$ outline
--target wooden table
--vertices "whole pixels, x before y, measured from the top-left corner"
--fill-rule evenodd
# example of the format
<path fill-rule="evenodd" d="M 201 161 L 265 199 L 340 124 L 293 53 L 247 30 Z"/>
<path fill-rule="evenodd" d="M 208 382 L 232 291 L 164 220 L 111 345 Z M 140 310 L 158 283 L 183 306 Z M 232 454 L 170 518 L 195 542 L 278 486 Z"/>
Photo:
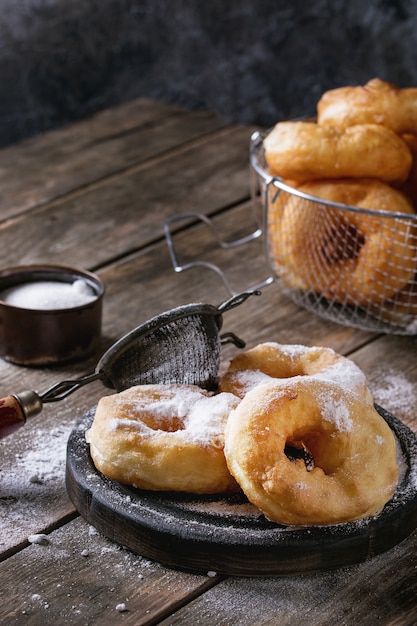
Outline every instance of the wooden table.
<path fill-rule="evenodd" d="M 217 274 L 203 267 L 176 274 L 173 270 L 163 231 L 164 219 L 189 210 L 209 216 L 226 241 L 249 234 L 255 227 L 249 196 L 248 144 L 253 128 L 229 125 L 211 113 L 186 111 L 150 100 L 137 100 L 66 128 L 37 137 L 0 151 L 0 242 L 1 266 L 34 263 L 73 265 L 96 272 L 105 284 L 102 352 L 119 337 L 156 314 L 182 304 L 201 301 L 217 305 L 229 297 Z M 289 624 L 417 624 L 417 532 L 411 535 L 394 548 L 363 563 L 328 572 L 295 576 L 242 578 L 188 573 L 162 567 L 108 540 L 78 515 L 65 490 L 66 442 L 76 423 L 108 391 L 98 381 L 58 403 L 45 405 L 43 412 L 19 431 L 0 441 L 0 547 L 1 553 L 0 624 L 214 624 L 218 625 Z M 274 283 L 262 289 L 262 295 L 227 313 L 224 327 L 245 339 L 248 347 L 267 340 L 329 346 L 357 362 L 367 375 L 376 401 L 417 431 L 417 384 L 416 341 L 414 337 L 380 336 L 327 322 L 292 304 Z M 176 248 L 182 261 L 199 260 L 215 262 L 225 269 L 234 290 L 239 291 L 269 276 L 260 239 L 238 249 L 221 250 L 209 229 L 201 223 L 174 222 Z M 42 392 L 56 382 L 94 371 L 100 353 L 81 363 L 53 368 L 28 369 L 0 361 L 1 395 L 32 389 Z M 43 543 L 31 543 L 28 538 L 42 533 L 48 537 Z M 227 361 L 237 349 L 228 345 L 222 357 Z"/>

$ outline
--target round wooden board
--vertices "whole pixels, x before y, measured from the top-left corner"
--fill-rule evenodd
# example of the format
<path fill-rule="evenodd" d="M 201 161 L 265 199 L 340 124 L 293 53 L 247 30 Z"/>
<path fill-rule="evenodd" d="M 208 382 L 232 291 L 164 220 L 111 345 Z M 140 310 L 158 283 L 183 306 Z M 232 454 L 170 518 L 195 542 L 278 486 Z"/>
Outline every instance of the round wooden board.
<path fill-rule="evenodd" d="M 399 446 L 401 478 L 396 492 L 379 516 L 355 522 L 321 527 L 286 527 L 270 522 L 241 495 L 229 497 L 192 495 L 143 491 L 109 480 L 96 470 L 91 460 L 84 433 L 93 420 L 94 410 L 89 411 L 74 429 L 68 441 L 66 474 L 66 484 L 70 498 L 81 515 L 107 537 L 141 555 L 170 567 L 200 573 L 214 572 L 221 574 L 244 576 L 298 574 L 327 570 L 360 562 L 389 549 L 409 535 L 417 526 L 417 439 L 413 432 L 396 418 L 380 407 L 376 407 L 396 436 Z"/>

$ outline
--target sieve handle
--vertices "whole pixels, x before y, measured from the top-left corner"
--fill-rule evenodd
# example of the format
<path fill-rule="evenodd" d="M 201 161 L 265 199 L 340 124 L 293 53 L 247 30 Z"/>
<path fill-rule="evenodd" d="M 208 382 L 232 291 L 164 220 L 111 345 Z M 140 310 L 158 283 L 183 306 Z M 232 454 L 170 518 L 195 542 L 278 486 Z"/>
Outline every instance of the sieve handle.
<path fill-rule="evenodd" d="M 261 291 L 258 289 L 254 289 L 254 290 L 242 292 L 233 296 L 218 306 L 217 309 L 219 313 L 223 313 L 232 309 L 240 305 L 247 299 L 252 296 L 257 296 L 261 295 Z"/>
<path fill-rule="evenodd" d="M 103 379 L 104 375 L 101 371 L 85 376 L 75 380 L 68 380 L 62 381 L 54 385 L 45 392 L 41 396 L 43 402 L 54 402 L 62 400 L 82 387 L 96 380 Z"/>
<path fill-rule="evenodd" d="M 38 394 L 32 391 L 25 391 L 19 394 L 14 394 L 0 398 L 0 439 L 17 430 L 25 424 L 28 418 L 37 415 L 42 409 L 42 402 Z"/>

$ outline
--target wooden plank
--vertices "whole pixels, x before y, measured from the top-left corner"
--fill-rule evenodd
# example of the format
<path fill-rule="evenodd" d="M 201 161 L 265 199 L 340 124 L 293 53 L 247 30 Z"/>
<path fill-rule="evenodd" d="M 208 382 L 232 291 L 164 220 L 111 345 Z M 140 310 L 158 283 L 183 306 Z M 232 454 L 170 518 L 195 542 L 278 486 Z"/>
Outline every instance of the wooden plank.
<path fill-rule="evenodd" d="M 38 262 L 73 264 L 75 258 L 78 266 L 96 267 L 163 236 L 163 219 L 181 212 L 196 211 L 209 214 L 249 198 L 248 163 L 248 147 L 250 132 L 249 128 L 234 128 L 219 133 L 150 162 L 130 169 L 123 174 L 98 184 L 84 192 L 50 206 L 42 207 L 0 225 L 0 243 L 3 257 L 9 265 Z"/>
<path fill-rule="evenodd" d="M 415 582 L 411 565 L 416 546 L 414 536 L 386 555 L 366 565 L 347 571 L 347 579 L 333 573 L 314 577 L 312 592 L 307 579 L 253 579 L 251 583 L 231 581 L 217 597 L 209 594 L 182 611 L 165 623 L 194 623 L 197 615 L 203 623 L 233 624 L 237 614 L 243 624 L 265 623 L 282 616 L 282 623 L 298 623 L 303 612 L 312 620 L 350 619 L 352 597 L 368 579 L 373 589 L 383 587 L 384 581 L 398 579 L 398 563 L 405 563 L 401 573 L 412 589 Z M 110 341 L 158 312 L 184 303 L 202 299 L 217 304 L 228 296 L 217 275 L 207 270 L 198 269 L 178 274 L 173 273 L 166 244 L 162 242 L 99 272 L 107 285 L 104 322 L 105 341 Z M 249 345 L 272 338 L 279 341 L 307 343 L 328 343 L 329 337 L 334 349 L 351 351 L 370 340 L 369 334 L 326 322 L 298 308 L 281 294 L 276 284 L 264 289 L 261 297 L 249 300 L 239 308 L 225 314 L 224 330 L 232 330 L 248 339 Z M 60 403 L 45 407 L 45 413 L 28 425 L 26 433 L 22 431 L 2 442 L 2 487 L 4 476 L 14 473 L 12 493 L 23 476 L 33 471 L 21 462 L 24 457 L 31 459 L 41 443 L 45 461 L 50 450 L 64 449 L 67 434 L 73 423 L 104 392 L 98 383 Z M 62 465 L 57 464 L 56 472 L 50 471 L 42 484 L 31 483 L 39 492 L 31 501 L 25 493 L 27 482 L 21 489 L 23 496 L 20 510 L 14 514 L 25 514 L 26 520 L 8 546 L 40 530 L 39 519 L 45 527 L 56 522 L 69 511 L 63 484 Z M 252 243 L 243 255 L 240 251 L 213 251 L 213 240 L 204 226 L 180 232 L 175 238 L 188 250 L 189 258 L 199 255 L 225 265 L 234 282 L 244 261 L 250 269 L 244 278 L 254 280 L 265 275 L 265 263 L 259 250 L 259 241 Z M 41 589 L 46 598 L 38 608 L 31 596 L 39 591 L 27 591 L 27 581 L 31 580 L 35 565 L 26 565 L 28 550 L 40 550 L 41 546 L 31 547 L 5 563 L 9 577 L 17 558 L 22 558 L 12 585 L 19 590 L 19 600 L 5 604 L 7 610 L 35 611 L 33 621 L 46 614 L 45 604 L 64 601 L 63 596 L 50 595 L 52 575 L 57 576 L 52 561 L 47 564 L 45 584 Z M 91 620 L 102 620 L 115 613 L 110 604 L 100 604 L 109 589 L 105 585 L 102 594 L 95 586 L 86 599 L 82 592 L 85 581 L 95 580 L 92 570 L 85 574 L 77 567 L 70 565 L 72 580 L 67 569 L 58 583 L 69 590 L 73 597 L 82 598 L 82 602 L 65 605 L 64 610 L 83 610 L 87 604 L 92 612 L 99 610 L 99 619 L 92 615 Z M 42 386 L 89 369 L 91 358 L 87 363 L 50 370 L 25 370 L 2 363 L 0 369 L 9 385 L 19 381 L 24 371 L 26 380 Z M 407 357 L 404 363 L 413 372 L 412 348 L 416 345 L 409 339 L 379 338 L 371 346 L 386 345 L 372 353 L 368 345 L 355 354 L 366 371 L 381 358 L 387 345 L 391 345 L 390 360 L 400 345 Z M 244 232 L 243 216 L 249 207 L 242 206 L 217 217 L 225 235 Z M 373 593 L 369 602 L 365 599 L 355 615 L 366 619 L 368 611 L 374 620 L 383 614 L 384 604 L 379 612 L 380 600 L 385 596 Z M 246 604 L 245 615 L 234 605 L 229 609 L 233 592 Z M 411 608 L 405 607 L 400 614 L 404 624 L 410 624 Z M 329 588 L 327 583 L 332 583 L 332 593 L 337 588 L 337 602 L 332 600 L 332 594 L 317 591 Z M 10 517 L 1 526 L 5 534 L 11 532 Z M 118 570 L 114 563 L 106 569 L 112 578 Z M 134 596 L 135 606 L 143 606 L 143 596 Z M 154 608 L 160 596 L 158 591 L 152 600 Z M 51 623 L 57 623 L 56 614 L 47 613 L 52 619 Z M 223 354 L 235 353 L 236 348 L 229 348 Z M 278 600 L 284 592 L 285 607 Z M 136 620 L 137 612 L 125 616 Z M 47 507 L 49 517 L 42 517 Z M 125 590 L 126 582 L 117 587 Z M 123 593 L 122 601 L 131 595 Z M 70 525 L 61 530 L 65 535 Z M 37 552 L 38 567 L 41 553 Z M 46 497 L 40 497 L 43 488 Z M 347 583 L 350 592 L 344 592 Z M 81 541 L 78 554 L 83 550 Z M 265 609 L 266 594 L 269 599 Z M 218 611 L 220 603 L 224 608 Z"/>
<path fill-rule="evenodd" d="M 50 534 L 44 542 L 32 544 L 21 552 L 0 565 L 3 582 L 0 591 L 0 623 L 5 624 L 88 624 L 113 625 L 115 620 L 122 619 L 124 624 L 147 625 L 154 624 L 180 606 L 217 583 L 217 578 L 187 574 L 163 568 L 128 551 L 107 540 L 79 518 Z M 120 605 L 125 605 L 126 611 L 121 611 Z"/>
<path fill-rule="evenodd" d="M 102 351 L 85 362 L 52 368 L 34 369 L 21 368 L 0 361 L 1 395 L 16 393 L 28 388 L 41 393 L 60 380 L 74 379 L 84 374 L 93 372 L 100 355 L 114 341 L 155 315 L 186 303 L 200 301 L 217 305 L 230 297 L 216 273 L 199 268 L 178 274 L 173 271 L 167 245 L 164 241 L 99 272 L 106 286 L 104 304 Z M 1 510 L 0 539 L 2 552 L 10 550 L 25 541 L 28 535 L 54 524 L 71 511 L 64 487 L 64 461 L 66 441 L 75 422 L 109 390 L 96 381 L 62 401 L 45 405 L 42 413 L 21 430 L 0 442 L 2 479 L 0 486 Z M 284 343 L 328 344 L 342 353 L 355 349 L 369 339 L 369 334 L 324 321 L 297 307 L 281 293 L 277 285 L 273 284 L 264 289 L 260 297 L 253 298 L 224 315 L 223 331 L 233 331 L 247 341 L 248 348 L 262 341 L 275 340 Z M 214 246 L 211 234 L 204 225 L 180 232 L 176 238 L 180 249 L 188 246 L 189 254 L 224 265 L 236 289 L 246 289 L 246 280 L 254 282 L 263 279 L 267 271 L 260 240 L 255 240 L 243 250 L 220 250 Z M 252 226 L 250 207 L 244 205 L 215 218 L 226 237 L 249 232 Z M 224 364 L 238 349 L 230 345 L 223 348 Z M 242 262 L 248 266 L 242 283 L 235 280 L 242 272 Z M 42 467 L 48 463 L 49 449 L 53 455 L 48 471 L 43 472 Z M 40 473 L 41 485 L 31 481 L 36 473 Z M 13 518 L 17 521 L 10 527 L 8 520 Z M 11 497 L 16 491 L 18 499 Z"/>
<path fill-rule="evenodd" d="M 89 119 L 32 138 L 4 149 L 0 151 L 0 219 L 3 220 L 121 171 L 180 145 L 226 126 L 226 122 L 211 112 L 190 112 L 183 109 L 147 99 L 139 99 L 99 113 Z"/>
<path fill-rule="evenodd" d="M 73 514 L 74 508 L 67 495 L 65 487 L 65 475 L 66 449 L 68 437 L 75 423 L 87 409 L 94 405 L 103 393 L 98 384 L 85 389 L 70 401 L 62 401 L 58 403 L 45 405 L 43 412 L 18 431 L 0 441 L 0 559 L 15 551 L 27 543 L 28 536 L 55 527 L 59 521 Z M 44 373 L 42 384 L 34 384 L 40 378 L 31 373 L 24 376 L 25 380 L 19 380 L 26 371 L 17 367 L 16 376 L 9 386 L 3 380 L 1 393 L 13 392 L 17 393 L 25 388 L 44 391 L 64 373 Z M 8 367 L 1 362 L 1 371 L 7 371 Z"/>
<path fill-rule="evenodd" d="M 364 347 L 353 355 L 354 359 L 367 374 L 376 402 L 394 414 L 417 433 L 417 362 L 416 358 L 417 342 L 416 337 L 407 337 L 385 336 L 376 342 Z"/>
<path fill-rule="evenodd" d="M 389 552 L 360 565 L 335 570 L 330 572 L 299 577 L 228 579 L 162 622 L 160 626 L 173 626 L 197 623 L 203 626 L 214 623 L 218 626 L 260 626 L 274 624 L 282 626 L 306 626 L 312 624 L 331 626 L 335 624 L 370 626 L 378 625 L 415 626 L 415 599 L 417 591 L 417 579 L 415 569 L 415 554 L 417 547 L 417 532 Z"/>
<path fill-rule="evenodd" d="M 180 273 L 173 272 L 167 246 L 163 243 L 105 269 L 100 274 L 106 285 L 105 310 L 108 316 L 110 337 L 115 335 L 114 321 L 126 331 L 144 321 L 146 317 L 188 302 L 208 302 L 216 305 L 229 298 L 230 294 L 217 274 L 209 269 L 199 266 Z M 274 340 L 283 343 L 304 343 L 329 346 L 344 354 L 351 352 L 373 338 L 373 334 L 326 321 L 295 305 L 288 297 L 284 296 L 278 284 L 274 283 L 262 289 L 262 297 L 249 299 L 240 307 L 227 313 L 224 317 L 224 328 L 242 335 L 250 347 L 262 341 Z M 226 275 L 234 291 L 243 291 L 262 281 L 271 274 L 265 259 L 262 237 L 241 246 L 225 250 L 218 247 L 210 230 L 202 223 L 173 235 L 173 240 L 180 262 L 203 261 L 219 266 Z M 256 224 L 250 204 L 243 204 L 233 209 L 215 216 L 212 221 L 213 227 L 225 240 L 231 241 L 255 231 Z M 137 302 L 137 307 L 123 306 L 124 316 L 120 319 L 121 304 L 126 297 L 126 288 L 132 302 Z"/>

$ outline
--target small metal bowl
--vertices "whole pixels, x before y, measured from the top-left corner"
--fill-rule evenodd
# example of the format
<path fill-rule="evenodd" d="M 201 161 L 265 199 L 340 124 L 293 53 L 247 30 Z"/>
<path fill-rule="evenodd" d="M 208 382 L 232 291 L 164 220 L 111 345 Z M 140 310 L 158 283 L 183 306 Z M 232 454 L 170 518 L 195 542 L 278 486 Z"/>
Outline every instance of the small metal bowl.
<path fill-rule="evenodd" d="M 39 366 L 52 365 L 84 359 L 94 353 L 99 346 L 101 338 L 102 310 L 102 303 L 104 292 L 104 286 L 98 277 L 90 272 L 69 267 L 44 265 L 30 265 L 7 268 L 0 271 L 0 356 L 13 363 L 26 366 Z M 44 281 L 62 283 L 73 283 L 78 280 L 84 281 L 93 293 L 93 300 L 87 303 L 63 308 L 24 308 L 5 301 L 7 289 Z"/>

